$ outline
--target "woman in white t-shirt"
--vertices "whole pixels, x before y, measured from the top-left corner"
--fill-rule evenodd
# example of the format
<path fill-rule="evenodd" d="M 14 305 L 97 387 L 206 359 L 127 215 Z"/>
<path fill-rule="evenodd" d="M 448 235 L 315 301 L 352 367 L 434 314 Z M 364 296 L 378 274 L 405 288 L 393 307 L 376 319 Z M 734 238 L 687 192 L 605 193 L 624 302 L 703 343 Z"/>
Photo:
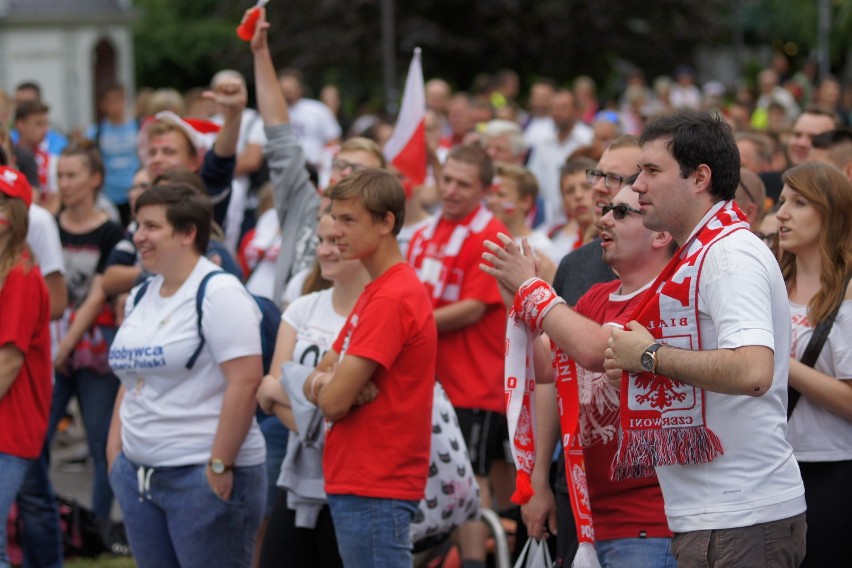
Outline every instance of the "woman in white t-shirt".
<path fill-rule="evenodd" d="M 283 314 L 270 373 L 264 377 L 257 398 L 265 412 L 276 414 L 291 431 L 287 451 L 278 482 L 279 489 L 262 546 L 260 568 L 279 566 L 282 558 L 287 558 L 288 566 L 325 568 L 342 565 L 339 557 L 331 517 L 323 498 L 321 465 L 322 449 L 322 417 L 318 409 L 306 401 L 301 391 L 305 376 L 297 374 L 303 369 L 305 373 L 313 369 L 333 343 L 369 279 L 367 272 L 359 260 L 342 260 L 333 235 L 334 222 L 330 215 L 323 215 L 318 223 L 317 232 L 319 242 L 316 250 L 317 262 L 322 277 L 332 283 L 332 287 L 302 296 L 291 303 Z M 296 363 L 302 367 L 289 366 L 282 374 L 282 364 L 289 361 Z M 313 433 L 303 432 L 307 422 L 315 426 Z"/>
<path fill-rule="evenodd" d="M 847 533 L 852 521 L 852 375 L 852 292 L 846 284 L 847 275 L 852 273 L 852 183 L 835 167 L 814 163 L 807 163 L 785 172 L 777 218 L 780 224 L 778 233 L 779 259 L 789 294 L 792 319 L 792 340 L 789 385 L 801 393 L 789 421 L 788 436 L 799 464 L 805 487 L 807 506 L 807 551 L 802 567 L 846 566 L 852 556 L 852 541 Z M 800 362 L 817 324 L 826 319 L 841 300 L 838 315 L 812 369 Z"/>
<path fill-rule="evenodd" d="M 138 198 L 135 209 L 138 228 L 134 236 L 144 269 L 156 275 L 132 291 L 127 301 L 126 315 L 110 351 L 109 363 L 121 382 L 108 442 L 109 478 L 121 508 L 133 556 L 140 567 L 251 566 L 255 535 L 262 516 L 266 494 L 265 445 L 255 419 L 255 396 L 262 374 L 259 308 L 242 284 L 203 256 L 209 241 L 212 212 L 208 199 L 189 186 L 172 183 L 154 186 Z"/>

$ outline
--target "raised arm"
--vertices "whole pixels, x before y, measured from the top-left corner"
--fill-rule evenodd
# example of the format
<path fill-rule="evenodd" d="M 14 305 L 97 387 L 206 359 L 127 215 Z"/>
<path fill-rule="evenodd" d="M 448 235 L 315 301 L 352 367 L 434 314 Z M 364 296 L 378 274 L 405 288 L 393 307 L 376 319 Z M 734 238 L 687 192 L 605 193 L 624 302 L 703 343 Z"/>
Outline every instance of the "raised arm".
<path fill-rule="evenodd" d="M 265 8 L 261 8 L 260 14 L 251 43 L 251 49 L 253 54 L 257 99 L 258 108 L 264 123 L 268 127 L 290 122 L 288 107 L 278 81 L 268 44 L 268 30 L 270 26 L 266 19 Z"/>
<path fill-rule="evenodd" d="M 248 97 L 245 85 L 240 80 L 223 79 L 217 86 L 215 91 L 206 91 L 205 96 L 214 100 L 221 110 L 224 120 L 213 147 L 214 153 L 220 157 L 232 157 L 236 156 L 243 111 L 246 107 Z"/>

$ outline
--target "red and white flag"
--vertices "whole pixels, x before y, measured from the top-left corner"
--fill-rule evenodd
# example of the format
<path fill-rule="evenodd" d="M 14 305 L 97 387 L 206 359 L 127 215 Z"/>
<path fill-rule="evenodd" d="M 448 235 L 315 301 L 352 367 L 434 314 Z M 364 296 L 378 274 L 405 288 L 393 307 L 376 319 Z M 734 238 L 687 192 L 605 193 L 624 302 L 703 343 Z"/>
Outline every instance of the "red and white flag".
<path fill-rule="evenodd" d="M 397 122 L 392 135 L 385 144 L 384 151 L 387 160 L 391 163 L 416 186 L 424 184 L 427 173 L 427 152 L 425 136 L 425 92 L 421 61 L 421 49 L 416 47 L 409 69 Z"/>

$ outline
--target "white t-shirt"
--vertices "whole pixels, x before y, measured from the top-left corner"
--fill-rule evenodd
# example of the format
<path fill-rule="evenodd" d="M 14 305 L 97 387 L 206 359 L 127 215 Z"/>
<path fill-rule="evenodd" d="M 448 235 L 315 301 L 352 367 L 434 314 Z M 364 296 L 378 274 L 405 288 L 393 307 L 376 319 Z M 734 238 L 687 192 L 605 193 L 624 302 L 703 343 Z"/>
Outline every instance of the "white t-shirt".
<path fill-rule="evenodd" d="M 281 231 L 277 213 L 273 208 L 262 214 L 258 220 L 253 237 L 247 246 L 245 254 L 250 268 L 253 272 L 245 285 L 252 294 L 271 299 L 274 292 L 274 281 L 277 261 L 281 246 Z"/>
<path fill-rule="evenodd" d="M 789 366 L 790 318 L 786 289 L 776 261 L 767 247 L 749 231 L 739 230 L 713 245 L 705 258 L 699 281 L 699 324 L 702 350 L 727 349 L 752 345 L 769 347 L 774 353 L 774 372 L 772 387 L 761 397 L 706 392 L 705 409 L 707 426 L 720 438 L 725 454 L 706 464 L 656 467 L 663 494 L 669 527 L 675 532 L 741 527 L 788 518 L 805 512 L 804 488 L 792 448 L 786 438 L 787 379 Z"/>
<path fill-rule="evenodd" d="M 578 231 L 570 235 L 562 230 L 558 230 L 552 235 L 551 240 L 557 255 L 556 262 L 559 263 L 563 257 L 577 248 L 578 245 L 578 241 L 581 241 L 581 236 Z"/>
<path fill-rule="evenodd" d="M 294 134 L 304 150 L 307 161 L 315 165 L 322 161 L 322 151 L 326 144 L 341 137 L 341 128 L 331 111 L 326 105 L 319 101 L 305 98 L 301 98 L 289 108 L 290 121 L 292 125 Z"/>
<path fill-rule="evenodd" d="M 47 276 L 56 272 L 64 274 L 65 272 L 62 248 L 58 227 L 55 219 L 46 209 L 34 203 L 29 207 L 29 226 L 27 236 L 27 241 L 35 257 L 35 261 L 38 265 L 43 276 Z"/>
<path fill-rule="evenodd" d="M 110 351 L 109 363 L 126 390 L 120 411 L 123 453 L 131 460 L 139 464 L 162 467 L 205 464 L 209 460 L 222 409 L 223 398 L 227 382 L 219 364 L 244 356 L 261 354 L 260 326 L 261 316 L 258 306 L 238 280 L 230 274 L 217 275 L 209 280 L 202 305 L 202 329 L 206 342 L 192 369 L 188 370 L 184 367 L 199 344 L 196 305 L 197 290 L 201 280 L 207 273 L 221 269 L 202 256 L 193 271 L 178 291 L 170 297 L 161 297 L 162 276 L 154 276 L 137 306 L 133 306 L 137 288 L 130 292 L 126 306 L 126 319 L 119 329 Z M 266 443 L 253 417 L 252 424 L 235 461 L 237 466 L 249 466 L 264 463 Z"/>
<path fill-rule="evenodd" d="M 800 396 L 788 426 L 788 439 L 793 447 L 797 460 L 804 462 L 822 462 L 852 460 L 852 422 L 845 419 L 811 402 L 806 396 Z M 847 300 L 842 303 L 834 323 L 814 366 L 816 370 L 839 380 L 852 380 L 852 300 Z M 792 351 L 796 359 L 801 359 L 813 332 L 807 319 L 807 307 L 790 302 L 792 321 Z"/>
<path fill-rule="evenodd" d="M 298 298 L 302 296 L 302 291 L 306 280 L 314 268 L 306 268 L 294 274 L 288 282 L 285 288 L 282 299 L 282 305 L 286 307 Z"/>
<path fill-rule="evenodd" d="M 289 305 L 282 316 L 282 320 L 294 328 L 298 332 L 293 354 L 292 361 L 308 367 L 315 367 L 325 354 L 332 346 L 344 324 L 347 316 L 338 314 L 333 308 L 332 297 L 332 288 L 312 293 L 299 297 Z"/>
<path fill-rule="evenodd" d="M 297 297 L 286 309 L 281 320 L 294 328 L 297 334 L 293 354 L 291 360 L 307 367 L 315 367 L 328 350 L 332 348 L 334 342 L 346 321 L 347 317 L 339 314 L 333 309 L 332 294 L 332 288 Z M 285 487 L 287 473 L 283 469 L 276 484 L 280 487 Z M 298 433 L 290 432 L 290 442 L 294 447 L 298 440 Z"/>
<path fill-rule="evenodd" d="M 543 231 L 535 230 L 525 237 L 535 253 L 545 255 L 552 261 L 558 264 L 563 255 L 559 255 L 554 244 Z M 515 240 L 518 245 L 521 246 L 522 238 L 516 238 Z"/>
<path fill-rule="evenodd" d="M 534 174 L 539 184 L 541 196 L 545 203 L 545 216 L 544 227 L 551 227 L 565 220 L 564 205 L 560 190 L 560 169 L 570 154 L 580 147 L 590 145 L 594 138 L 593 130 L 578 120 L 569 135 L 564 141 L 559 141 L 555 131 L 548 136 L 541 139 L 531 147 L 531 153 L 528 165 L 528 170 Z"/>

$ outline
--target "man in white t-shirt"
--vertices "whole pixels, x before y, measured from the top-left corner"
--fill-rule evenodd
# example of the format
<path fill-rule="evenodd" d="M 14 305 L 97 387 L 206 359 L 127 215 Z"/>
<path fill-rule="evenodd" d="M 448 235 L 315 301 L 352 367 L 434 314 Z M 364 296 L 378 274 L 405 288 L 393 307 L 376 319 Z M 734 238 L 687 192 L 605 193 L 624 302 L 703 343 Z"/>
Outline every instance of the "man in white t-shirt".
<path fill-rule="evenodd" d="M 572 152 L 583 146 L 590 145 L 595 137 L 592 129 L 576 118 L 577 110 L 574 97 L 570 90 L 560 90 L 553 96 L 551 106 L 551 116 L 555 127 L 549 135 L 533 142 L 528 163 L 528 167 L 538 180 L 545 205 L 545 227 L 549 227 L 559 221 L 564 221 L 559 181 L 560 168 Z"/>
<path fill-rule="evenodd" d="M 733 201 L 739 178 L 739 154 L 729 126 L 711 113 L 683 110 L 648 123 L 641 138 L 640 173 L 632 188 L 638 195 L 644 225 L 651 230 L 669 230 L 682 249 L 624 330 L 613 329 L 604 364 L 608 377 L 622 388 L 622 427 L 625 431 L 613 471 L 628 478 L 640 473 L 642 456 L 631 453 L 637 440 L 648 440 L 644 454 L 656 471 L 663 493 L 669 526 L 675 534 L 671 548 L 681 567 L 707 565 L 709 541 L 717 565 L 748 568 L 769 566 L 798 567 L 805 553 L 805 498 L 801 476 L 786 435 L 787 378 L 790 352 L 789 309 L 784 282 L 775 259 L 765 245 L 749 231 L 744 217 Z M 660 418 L 652 421 L 641 418 L 653 413 Z"/>
<path fill-rule="evenodd" d="M 305 153 L 307 161 L 316 166 L 320 164 L 322 160 L 323 149 L 327 146 L 332 146 L 338 143 L 341 137 L 341 128 L 331 111 L 328 107 L 319 101 L 303 97 L 302 74 L 296 69 L 286 68 L 279 71 L 278 76 L 280 85 L 289 108 L 290 121 L 297 139 Z"/>

